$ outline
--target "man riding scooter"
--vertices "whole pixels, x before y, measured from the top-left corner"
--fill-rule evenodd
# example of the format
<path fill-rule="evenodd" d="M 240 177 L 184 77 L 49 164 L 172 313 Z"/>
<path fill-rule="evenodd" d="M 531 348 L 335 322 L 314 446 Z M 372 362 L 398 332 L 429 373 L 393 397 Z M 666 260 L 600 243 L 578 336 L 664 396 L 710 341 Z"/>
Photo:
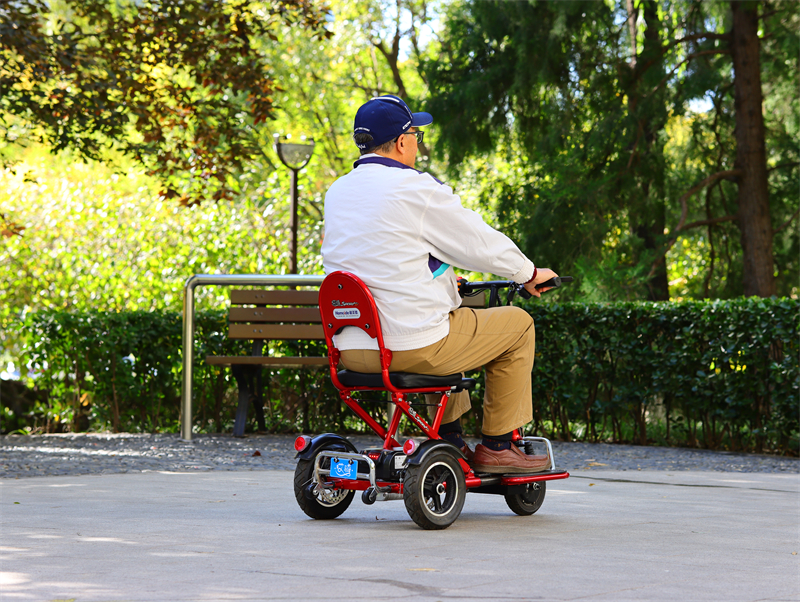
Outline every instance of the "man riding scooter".
<path fill-rule="evenodd" d="M 548 456 L 528 455 L 511 443 L 515 431 L 532 420 L 531 373 L 534 359 L 535 333 L 532 317 L 521 308 L 510 306 L 481 309 L 462 308 L 454 268 L 491 273 L 521 284 L 534 297 L 550 289 L 535 287 L 557 276 L 551 269 L 537 268 L 508 237 L 487 225 L 477 213 L 464 208 L 450 187 L 413 168 L 424 133 L 419 129 L 434 122 L 429 113 L 413 113 L 402 99 L 387 94 L 372 99 L 360 107 L 355 117 L 353 138 L 361 153 L 351 172 L 334 182 L 325 197 L 325 235 L 321 250 L 326 274 L 340 270 L 357 274 L 371 290 L 378 308 L 386 346 L 393 352 L 390 370 L 433 375 L 448 375 L 486 367 L 486 381 L 481 442 L 473 452 L 464 442 L 459 418 L 471 408 L 468 390 L 451 395 L 438 434 L 461 449 L 476 472 L 500 474 L 539 472 L 548 469 Z M 381 372 L 377 343 L 359 328 L 347 327 L 334 340 L 348 370 L 365 373 Z"/>

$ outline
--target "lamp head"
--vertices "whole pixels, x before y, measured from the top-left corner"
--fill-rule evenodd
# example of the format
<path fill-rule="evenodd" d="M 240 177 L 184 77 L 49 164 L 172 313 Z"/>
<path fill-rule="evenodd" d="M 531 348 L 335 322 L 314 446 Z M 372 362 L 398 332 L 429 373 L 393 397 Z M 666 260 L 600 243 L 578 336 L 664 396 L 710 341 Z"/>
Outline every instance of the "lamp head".
<path fill-rule="evenodd" d="M 277 154 L 282 163 L 291 169 L 296 171 L 302 168 L 309 162 L 312 155 L 315 144 L 313 138 L 308 139 L 303 143 L 287 142 L 286 140 L 290 139 L 290 136 L 282 136 L 279 134 L 274 134 L 274 147 Z"/>

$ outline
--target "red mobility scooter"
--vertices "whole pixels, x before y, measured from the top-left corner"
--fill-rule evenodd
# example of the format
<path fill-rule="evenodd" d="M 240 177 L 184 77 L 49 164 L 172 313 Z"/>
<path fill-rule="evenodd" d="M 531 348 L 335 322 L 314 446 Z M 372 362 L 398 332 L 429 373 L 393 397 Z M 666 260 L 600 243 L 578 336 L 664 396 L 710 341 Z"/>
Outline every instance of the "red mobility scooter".
<path fill-rule="evenodd" d="M 372 429 L 383 442 L 381 447 L 358 449 L 345 437 L 328 433 L 316 437 L 300 436 L 295 443 L 298 460 L 294 480 L 295 496 L 300 507 L 310 518 L 330 520 L 341 515 L 350 505 L 358 490 L 365 505 L 380 501 L 403 499 L 410 517 L 423 529 L 445 529 L 460 516 L 467 492 L 502 495 L 512 512 L 523 516 L 535 514 L 544 501 L 547 480 L 566 479 L 570 473 L 556 469 L 551 443 L 545 438 L 516 436 L 514 443 L 532 455 L 535 446 L 545 447 L 550 469 L 533 474 L 492 475 L 473 472 L 459 448 L 439 437 L 438 431 L 451 393 L 475 387 L 475 381 L 461 375 L 435 376 L 388 371 L 393 354 L 384 344 L 378 313 L 372 294 L 361 280 L 351 273 L 339 271 L 327 276 L 320 287 L 319 304 L 327 346 L 332 380 L 345 404 Z M 356 326 L 378 341 L 382 373 L 368 374 L 339 369 L 340 353 L 331 338 L 345 326 Z M 515 294 L 531 296 L 513 281 L 471 282 L 460 280 L 459 291 L 463 297 L 490 291 L 490 306 L 501 304 L 499 290 L 508 289 L 505 302 L 510 304 Z M 373 403 L 382 409 L 386 404 L 385 395 L 373 402 L 353 398 L 355 392 L 389 392 L 395 408 L 385 427 L 363 404 Z M 425 439 L 407 439 L 402 445 L 397 439 L 400 422 L 404 415 L 423 432 Z M 431 393 L 440 394 L 432 424 L 428 423 L 424 395 L 420 404 L 410 402 L 410 396 Z M 556 287 L 572 278 L 562 277 L 546 282 L 539 287 Z"/>

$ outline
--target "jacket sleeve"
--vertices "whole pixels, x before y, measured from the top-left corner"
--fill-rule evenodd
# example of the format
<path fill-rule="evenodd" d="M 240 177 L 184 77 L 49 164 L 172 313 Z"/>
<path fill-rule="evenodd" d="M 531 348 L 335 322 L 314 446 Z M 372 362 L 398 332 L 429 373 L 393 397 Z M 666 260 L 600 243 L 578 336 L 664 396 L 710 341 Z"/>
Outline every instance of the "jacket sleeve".
<path fill-rule="evenodd" d="M 448 185 L 435 184 L 422 195 L 423 208 L 419 224 L 420 241 L 431 245 L 430 253 L 443 262 L 471 271 L 486 272 L 521 283 L 527 282 L 533 275 L 534 265 L 507 236 L 486 224 L 479 214 L 462 206 L 460 199 Z"/>

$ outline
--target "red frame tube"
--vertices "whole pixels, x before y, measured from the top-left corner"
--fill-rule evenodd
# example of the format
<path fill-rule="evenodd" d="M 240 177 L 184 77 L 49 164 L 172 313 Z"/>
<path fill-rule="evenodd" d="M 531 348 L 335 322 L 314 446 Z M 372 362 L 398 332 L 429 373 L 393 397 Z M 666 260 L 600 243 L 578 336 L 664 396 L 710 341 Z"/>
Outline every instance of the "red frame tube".
<path fill-rule="evenodd" d="M 564 479 L 570 477 L 569 473 L 565 471 L 560 473 L 552 474 L 535 474 L 516 477 L 502 477 L 499 484 L 503 486 L 518 485 L 544 481 Z M 361 491 L 365 490 L 370 486 L 370 482 L 366 480 L 350 480 L 334 478 L 329 477 L 325 480 L 338 489 Z M 390 493 L 403 494 L 403 484 L 390 482 L 376 481 L 377 486 L 383 488 L 388 486 Z M 483 479 L 472 475 L 465 478 L 467 488 L 470 489 L 483 486 Z"/>
<path fill-rule="evenodd" d="M 384 441 L 383 449 L 390 450 L 400 446 L 395 437 L 403 414 L 413 421 L 429 439 L 440 439 L 438 433 L 449 399 L 450 390 L 437 387 L 413 389 L 399 389 L 391 383 L 389 369 L 392 359 L 392 352 L 385 347 L 377 307 L 370 291 L 363 281 L 349 272 L 338 271 L 327 275 L 320 288 L 319 305 L 325 339 L 328 349 L 329 367 L 332 381 L 345 404 L 375 432 Z M 332 341 L 333 336 L 343 328 L 350 326 L 359 328 L 378 343 L 383 387 L 345 387 L 337 377 L 341 354 Z M 396 409 L 386 429 L 378 422 L 351 395 L 357 391 L 389 391 Z M 406 400 L 407 394 L 440 393 L 441 397 L 432 425 L 412 408 Z M 518 476 L 502 477 L 500 485 L 515 485 L 541 481 L 569 478 L 569 472 L 560 472 Z M 370 485 L 367 481 L 331 479 L 335 486 L 343 489 L 364 490 Z M 479 487 L 483 483 L 464 460 L 460 460 L 468 488 Z M 390 483 L 378 483 L 382 487 L 390 487 L 393 493 L 402 493 L 402 484 Z M 517 440 L 523 438 L 520 430 L 514 432 L 513 438 Z"/>
<path fill-rule="evenodd" d="M 325 480 L 337 489 L 359 491 L 363 491 L 370 487 L 370 482 L 367 480 L 350 480 L 334 478 L 329 478 Z M 403 493 L 403 487 L 402 483 L 394 483 L 390 482 L 376 481 L 376 486 L 383 488 L 388 487 L 390 488 L 389 492 L 401 494 Z"/>

